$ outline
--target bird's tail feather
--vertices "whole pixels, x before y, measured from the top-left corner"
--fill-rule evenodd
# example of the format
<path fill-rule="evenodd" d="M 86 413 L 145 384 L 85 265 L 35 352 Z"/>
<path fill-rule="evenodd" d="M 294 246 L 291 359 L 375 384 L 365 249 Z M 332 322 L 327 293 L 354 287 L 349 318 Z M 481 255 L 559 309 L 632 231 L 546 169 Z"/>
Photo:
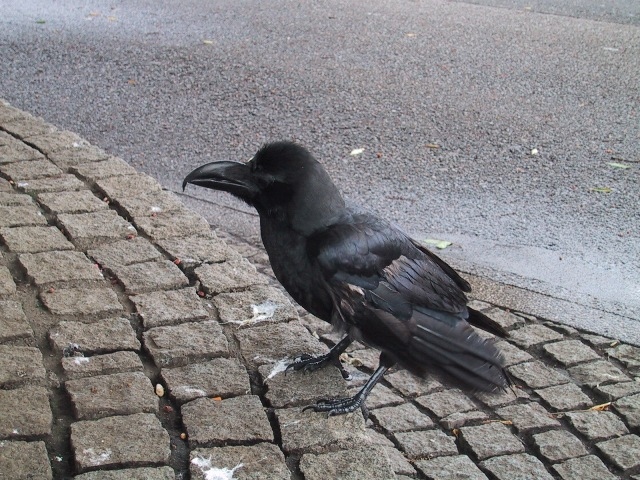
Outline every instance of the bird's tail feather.
<path fill-rule="evenodd" d="M 408 353 L 414 362 L 419 362 L 428 370 L 430 366 L 435 367 L 454 377 L 460 382 L 473 390 L 490 391 L 496 391 L 508 387 L 511 383 L 503 367 L 502 355 L 491 341 L 481 338 L 466 322 L 460 321 L 453 325 L 442 322 L 430 317 L 426 313 L 415 312 L 415 318 L 417 326 L 409 344 Z"/>
<path fill-rule="evenodd" d="M 505 338 L 508 336 L 508 332 L 497 322 L 481 312 L 469 307 L 467 307 L 469 314 L 467 319 L 468 323 L 488 332 L 501 337 Z"/>

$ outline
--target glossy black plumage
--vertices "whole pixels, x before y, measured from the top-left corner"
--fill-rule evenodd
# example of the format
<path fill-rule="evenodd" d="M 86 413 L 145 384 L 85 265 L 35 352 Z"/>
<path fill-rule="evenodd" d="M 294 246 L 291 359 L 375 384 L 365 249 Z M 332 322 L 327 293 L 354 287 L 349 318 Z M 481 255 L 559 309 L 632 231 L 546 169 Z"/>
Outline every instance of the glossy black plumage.
<path fill-rule="evenodd" d="M 468 309 L 465 293 L 470 290 L 470 285 L 442 260 L 386 221 L 363 209 L 347 205 L 323 168 L 304 148 L 289 142 L 277 142 L 263 147 L 248 164 L 217 162 L 202 166 L 189 174 L 183 182 L 230 192 L 256 208 L 260 216 L 261 235 L 275 275 L 292 297 L 309 312 L 343 330 L 348 336 L 329 355 L 316 359 L 304 355 L 291 365 L 295 369 L 313 370 L 329 362 L 338 363 L 337 358 L 352 340 L 358 340 L 381 351 L 381 366 L 360 393 L 353 398 L 322 402 L 313 409 L 342 413 L 362 407 L 367 394 L 387 368 L 397 363 L 419 376 L 433 370 L 443 372 L 472 389 L 491 391 L 509 386 L 509 380 L 502 367 L 501 356 L 492 343 L 484 340 L 471 328 L 470 323 L 497 334 L 505 334 L 501 328 L 481 313 Z"/>

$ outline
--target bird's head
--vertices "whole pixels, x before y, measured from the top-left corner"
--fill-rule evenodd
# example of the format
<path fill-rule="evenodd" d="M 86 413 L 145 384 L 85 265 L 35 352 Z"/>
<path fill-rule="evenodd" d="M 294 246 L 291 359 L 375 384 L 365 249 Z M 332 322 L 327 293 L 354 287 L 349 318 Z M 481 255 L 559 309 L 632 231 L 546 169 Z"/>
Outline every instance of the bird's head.
<path fill-rule="evenodd" d="M 248 163 L 242 163 L 223 161 L 206 164 L 194 170 L 186 176 L 183 182 L 183 190 L 188 183 L 230 193 L 256 208 L 261 216 L 282 218 L 289 222 L 293 228 L 306 233 L 322 225 L 331 217 L 344 208 L 344 202 L 339 192 L 322 166 L 304 147 L 288 141 L 282 141 L 264 145 Z"/>

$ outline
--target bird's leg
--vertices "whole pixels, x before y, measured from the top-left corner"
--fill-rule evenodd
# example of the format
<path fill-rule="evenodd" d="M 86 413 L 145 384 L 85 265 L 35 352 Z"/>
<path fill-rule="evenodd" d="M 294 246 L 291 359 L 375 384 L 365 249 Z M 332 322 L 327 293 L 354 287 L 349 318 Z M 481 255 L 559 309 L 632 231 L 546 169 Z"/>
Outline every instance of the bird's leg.
<path fill-rule="evenodd" d="M 368 416 L 368 412 L 365 405 L 365 401 L 367 397 L 376 384 L 388 369 L 389 367 L 381 363 L 359 392 L 352 397 L 335 399 L 328 399 L 320 400 L 316 405 L 306 406 L 303 410 L 311 409 L 317 412 L 328 412 L 329 416 L 339 415 L 352 412 L 360 408 L 366 420 Z"/>
<path fill-rule="evenodd" d="M 343 378 L 347 379 L 349 378 L 349 374 L 342 365 L 339 359 L 340 356 L 352 342 L 348 335 L 347 335 L 331 348 L 331 350 L 326 354 L 315 357 L 307 354 L 303 354 L 296 357 L 292 363 L 287 366 L 286 370 L 292 369 L 296 371 L 301 370 L 304 372 L 311 372 L 323 367 L 330 363 L 332 363 L 340 369 Z"/>

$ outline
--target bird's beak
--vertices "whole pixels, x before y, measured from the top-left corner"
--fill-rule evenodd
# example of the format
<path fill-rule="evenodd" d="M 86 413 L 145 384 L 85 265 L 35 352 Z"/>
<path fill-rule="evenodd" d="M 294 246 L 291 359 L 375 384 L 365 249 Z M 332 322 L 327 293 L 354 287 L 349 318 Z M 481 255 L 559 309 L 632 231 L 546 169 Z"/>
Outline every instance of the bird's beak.
<path fill-rule="evenodd" d="M 250 201 L 258 194 L 258 188 L 253 180 L 249 166 L 243 163 L 223 161 L 202 165 L 191 172 L 184 178 L 182 186 L 184 191 L 187 184 L 191 184 L 217 190 L 228 192 L 246 201 Z"/>

